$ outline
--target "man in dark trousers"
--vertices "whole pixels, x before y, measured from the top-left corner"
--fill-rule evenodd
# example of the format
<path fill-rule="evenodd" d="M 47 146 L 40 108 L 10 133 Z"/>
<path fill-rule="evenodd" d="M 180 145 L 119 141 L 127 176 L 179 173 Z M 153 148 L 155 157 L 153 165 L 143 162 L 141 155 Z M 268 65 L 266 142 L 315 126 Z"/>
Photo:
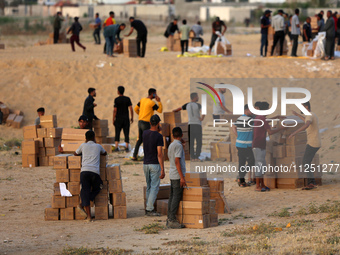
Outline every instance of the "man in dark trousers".
<path fill-rule="evenodd" d="M 266 10 L 264 13 L 263 17 L 261 19 L 261 40 L 260 53 L 261 57 L 265 57 L 267 56 L 268 38 L 268 28 L 269 28 L 271 24 L 269 18 L 271 14 L 271 12 L 270 10 Z M 264 52 L 263 50 L 264 47 Z"/>
<path fill-rule="evenodd" d="M 223 37 L 227 29 L 227 27 L 223 21 L 218 17 L 217 16 L 215 20 L 212 24 L 212 35 L 210 44 L 209 49 L 209 55 L 211 54 L 211 50 L 219 36 L 215 33 L 217 32 L 220 32 Z M 223 30 L 222 32 L 222 28 L 223 26 Z"/>
<path fill-rule="evenodd" d="M 137 36 L 136 40 L 137 46 L 137 56 L 142 58 L 145 57 L 146 46 L 147 40 L 147 29 L 145 25 L 141 20 L 137 20 L 133 17 L 130 17 L 129 19 L 131 27 L 130 32 L 126 35 L 125 36 L 127 37 L 131 35 L 134 28 L 137 32 Z M 141 52 L 140 45 L 142 42 L 142 50 Z"/>
<path fill-rule="evenodd" d="M 308 17 L 307 16 L 306 21 L 303 25 L 303 35 L 302 33 L 303 41 L 306 42 L 310 42 L 310 41 L 312 38 L 312 34 L 311 23 L 310 25 L 311 21 L 311 19 L 312 18 Z"/>
<path fill-rule="evenodd" d="M 86 49 L 87 48 L 80 43 L 80 40 L 79 35 L 81 30 L 82 32 L 82 27 L 80 23 L 79 22 L 79 18 L 77 17 L 74 18 L 74 23 L 72 25 L 69 29 L 67 33 L 68 35 L 71 31 L 72 33 L 72 35 L 70 39 L 71 47 L 73 52 L 75 51 L 74 42 L 76 42 L 78 46 L 82 48 L 85 52 Z"/>
<path fill-rule="evenodd" d="M 164 179 L 165 175 L 164 166 L 164 159 L 162 150 L 164 143 L 162 135 L 159 133 L 160 129 L 160 119 L 158 115 L 153 115 L 150 119 L 151 129 L 143 131 L 144 151 L 144 161 L 143 168 L 147 186 L 146 191 L 146 209 L 145 214 L 148 216 L 160 216 L 160 214 L 154 210 L 154 204 L 156 200 L 159 191 L 160 179 Z"/>
<path fill-rule="evenodd" d="M 180 32 L 177 24 L 178 20 L 177 19 L 173 19 L 175 20 L 169 24 L 164 34 L 164 35 L 167 39 L 168 37 L 170 41 L 170 51 L 173 51 L 174 39 L 174 35 L 177 30 L 178 34 Z"/>
<path fill-rule="evenodd" d="M 129 149 L 129 142 L 130 122 L 132 125 L 133 121 L 133 112 L 132 105 L 131 101 L 129 97 L 124 96 L 125 89 L 123 86 L 119 86 L 118 89 L 118 95 L 119 95 L 114 101 L 113 122 L 114 127 L 115 125 L 115 151 L 119 151 L 118 145 L 120 140 L 120 134 L 122 129 L 123 129 L 126 146 L 126 150 L 128 153 Z M 130 112 L 131 119 L 129 119 L 129 110 Z"/>
<path fill-rule="evenodd" d="M 95 133 L 92 131 L 87 131 L 85 135 L 86 137 L 86 143 L 81 144 L 74 154 L 76 156 L 82 156 L 82 163 L 80 177 L 80 182 L 82 187 L 80 195 L 81 197 L 81 205 L 78 205 L 77 210 L 83 215 L 87 217 L 86 220 L 91 222 L 90 201 L 94 201 L 95 197 L 98 195 L 102 188 L 103 183 L 100 177 L 100 155 L 107 155 L 107 153 L 101 145 L 95 142 Z"/>
<path fill-rule="evenodd" d="M 271 55 L 272 57 L 277 43 L 279 40 L 280 44 L 280 56 L 284 55 L 283 54 L 283 46 L 285 37 L 284 30 L 285 26 L 284 21 L 284 16 L 283 18 L 284 13 L 283 10 L 278 10 L 278 14 L 273 17 L 272 21 L 272 25 L 275 31 L 274 38 L 274 42 L 271 51 Z"/>
<path fill-rule="evenodd" d="M 59 39 L 59 32 L 61 28 L 61 24 L 64 19 L 62 18 L 62 14 L 61 12 L 57 12 L 56 17 L 55 17 L 53 26 L 54 28 L 54 44 L 57 44 Z"/>
<path fill-rule="evenodd" d="M 92 129 L 92 125 L 93 119 L 98 120 L 97 116 L 94 113 L 94 107 L 98 106 L 97 105 L 97 104 L 93 102 L 95 101 L 94 97 L 96 97 L 96 89 L 94 88 L 89 88 L 88 91 L 89 96 L 86 99 L 84 103 L 83 111 L 83 115 L 87 116 L 88 118 L 88 125 L 90 129 Z"/>
<path fill-rule="evenodd" d="M 327 11 L 327 21 L 323 29 L 324 32 L 326 32 L 325 54 L 325 60 L 330 60 L 328 59 L 334 60 L 334 56 L 335 40 L 335 22 L 333 18 L 332 17 L 332 11 L 328 10 L 330 11 Z"/>
<path fill-rule="evenodd" d="M 93 36 L 95 40 L 95 44 L 101 44 L 100 34 L 101 26 L 101 19 L 99 17 L 99 13 L 96 13 L 95 18 L 95 28 L 93 34 Z"/>

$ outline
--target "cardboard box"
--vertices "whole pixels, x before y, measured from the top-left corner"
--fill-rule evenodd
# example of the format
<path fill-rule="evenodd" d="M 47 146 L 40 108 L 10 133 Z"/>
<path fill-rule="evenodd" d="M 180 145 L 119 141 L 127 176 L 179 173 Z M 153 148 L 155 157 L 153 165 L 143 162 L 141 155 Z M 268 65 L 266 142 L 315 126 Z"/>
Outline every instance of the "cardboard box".
<path fill-rule="evenodd" d="M 224 190 L 224 179 L 222 178 L 209 178 L 208 180 L 207 178 L 208 185 L 210 188 L 210 192 L 223 192 Z"/>
<path fill-rule="evenodd" d="M 60 220 L 74 220 L 74 209 L 75 208 L 72 207 L 68 208 L 60 209 Z"/>
<path fill-rule="evenodd" d="M 170 184 L 160 184 L 159 189 L 159 191 L 157 195 L 157 200 L 165 199 L 169 199 L 171 186 Z M 144 199 L 146 199 L 146 186 L 144 186 L 143 189 Z"/>
<path fill-rule="evenodd" d="M 66 208 L 66 201 L 65 197 L 60 196 L 56 195 L 54 195 L 52 196 L 52 200 L 51 207 L 54 208 Z"/>
<path fill-rule="evenodd" d="M 75 209 L 75 220 L 84 220 L 88 217 L 84 216 L 83 215 L 81 212 L 80 214 L 80 210 L 76 208 Z"/>
<path fill-rule="evenodd" d="M 94 130 L 96 137 L 106 137 L 109 133 L 109 131 L 107 127 L 105 128 L 94 128 Z"/>
<path fill-rule="evenodd" d="M 165 112 L 163 113 L 164 123 L 171 124 L 179 123 L 183 122 L 181 120 L 181 112 Z"/>
<path fill-rule="evenodd" d="M 13 122 L 17 115 L 15 114 L 9 114 L 6 120 L 6 122 L 7 126 L 11 126 Z"/>
<path fill-rule="evenodd" d="M 49 156 L 49 166 L 53 166 L 54 164 L 54 156 Z"/>
<path fill-rule="evenodd" d="M 302 131 L 304 132 L 301 132 L 292 137 L 293 138 L 288 139 L 289 134 L 286 139 L 286 145 L 295 145 L 302 144 L 306 145 L 307 141 L 307 135 L 306 131 Z"/>
<path fill-rule="evenodd" d="M 39 152 L 39 142 L 37 141 L 27 141 L 23 140 L 21 145 L 22 149 L 22 154 L 28 154 L 26 155 L 32 154 L 36 154 L 36 156 Z"/>
<path fill-rule="evenodd" d="M 58 147 L 55 147 L 51 148 L 46 148 L 46 156 L 55 156 L 59 154 Z"/>
<path fill-rule="evenodd" d="M 69 156 L 68 159 L 68 168 L 71 169 L 81 169 L 81 167 L 82 157 L 78 156 Z"/>
<path fill-rule="evenodd" d="M 53 138 L 61 138 L 62 134 L 63 128 L 46 128 L 46 137 Z"/>
<path fill-rule="evenodd" d="M 216 212 L 215 208 L 216 206 L 216 200 L 212 199 L 210 199 L 209 204 L 209 214 L 217 213 Z"/>
<path fill-rule="evenodd" d="M 276 187 L 276 179 L 275 175 L 269 175 L 265 174 L 264 177 L 264 185 L 271 189 L 275 189 Z"/>
<path fill-rule="evenodd" d="M 169 136 L 167 137 L 171 136 L 170 125 L 167 123 L 160 123 L 161 129 L 160 134 L 162 134 L 162 136 Z"/>
<path fill-rule="evenodd" d="M 113 148 L 112 144 L 101 144 L 104 149 L 107 153 L 108 154 L 112 153 L 113 152 Z"/>
<path fill-rule="evenodd" d="M 100 168 L 100 177 L 102 181 L 103 181 L 107 180 L 106 175 L 106 168 Z"/>
<path fill-rule="evenodd" d="M 231 143 L 229 142 L 212 142 L 211 144 L 210 142 L 211 159 L 214 160 L 221 158 L 225 159 L 228 161 L 232 160 L 231 159 L 230 157 L 231 151 Z"/>
<path fill-rule="evenodd" d="M 92 126 L 94 127 L 92 128 L 107 128 L 108 126 L 108 120 L 106 119 L 102 119 L 100 120 L 93 120 Z"/>
<path fill-rule="evenodd" d="M 70 169 L 69 171 L 70 175 L 70 179 L 69 177 L 70 182 L 80 182 L 80 174 L 81 170 L 79 169 Z"/>
<path fill-rule="evenodd" d="M 108 165 L 106 168 L 106 179 L 109 180 L 120 180 L 121 178 L 121 174 L 120 165 L 118 164 L 111 164 L 113 165 Z"/>
<path fill-rule="evenodd" d="M 185 225 L 186 229 L 187 228 L 201 229 L 210 227 L 210 215 L 208 214 L 204 214 L 206 215 L 178 215 L 177 218 L 181 224 Z"/>
<path fill-rule="evenodd" d="M 25 140 L 27 139 L 31 139 L 38 138 L 37 133 L 37 127 L 40 127 L 36 125 L 30 125 L 28 126 L 23 127 L 23 135 Z"/>
<path fill-rule="evenodd" d="M 106 192 L 102 192 L 98 194 L 95 198 L 94 204 L 95 202 L 95 207 L 104 207 L 108 205 L 108 195 L 107 190 Z"/>
<path fill-rule="evenodd" d="M 38 157 L 39 162 L 39 166 L 49 166 L 49 158 L 46 156 L 41 156 L 43 157 Z"/>
<path fill-rule="evenodd" d="M 39 155 L 38 153 L 39 157 L 43 157 L 46 156 L 46 152 L 45 148 L 41 147 L 39 149 Z"/>
<path fill-rule="evenodd" d="M 69 191 L 72 195 L 79 195 L 80 193 L 80 182 L 69 182 L 67 186 Z M 61 170 L 56 170 L 59 171 Z"/>
<path fill-rule="evenodd" d="M 305 144 L 300 144 L 302 145 L 292 145 L 286 146 L 286 156 L 289 157 L 303 157 L 305 152 L 306 146 Z"/>
<path fill-rule="evenodd" d="M 67 169 L 68 167 L 68 157 L 72 155 L 70 154 L 61 154 L 54 157 L 54 169 Z"/>
<path fill-rule="evenodd" d="M 109 144 L 114 144 L 115 142 L 115 137 L 106 137 L 106 143 Z"/>
<path fill-rule="evenodd" d="M 100 158 L 100 168 L 106 168 L 107 162 L 107 156 L 101 155 Z"/>
<path fill-rule="evenodd" d="M 156 200 L 157 206 L 156 204 L 157 212 L 160 213 L 162 215 L 167 215 L 168 211 L 168 199 L 164 199 L 160 200 Z"/>
<path fill-rule="evenodd" d="M 180 214 L 189 215 L 198 215 L 209 214 L 210 208 L 210 201 L 195 202 L 193 201 L 180 201 L 179 207 L 177 213 L 177 214 L 182 215 Z"/>
<path fill-rule="evenodd" d="M 170 123 L 170 136 L 172 136 L 172 131 L 175 127 L 179 127 L 181 128 L 183 133 L 187 133 L 189 130 L 189 126 L 188 122 L 184 122 L 186 123 Z"/>
<path fill-rule="evenodd" d="M 43 116 L 40 116 L 40 126 L 43 128 L 52 128 L 57 127 L 57 116 L 55 115 L 47 115 Z"/>
<path fill-rule="evenodd" d="M 45 208 L 45 221 L 58 221 L 59 219 L 59 209 L 47 208 Z"/>
<path fill-rule="evenodd" d="M 109 208 L 107 204 L 106 206 L 98 207 L 96 205 L 95 210 L 95 220 L 108 220 L 109 216 Z"/>
<path fill-rule="evenodd" d="M 109 188 L 109 193 L 119 193 L 123 192 L 122 181 L 123 180 L 108 180 Z"/>
<path fill-rule="evenodd" d="M 11 125 L 13 128 L 21 128 L 23 120 L 24 117 L 22 116 L 16 116 L 14 120 Z"/>
<path fill-rule="evenodd" d="M 277 145 L 273 147 L 273 157 L 276 158 L 284 158 L 286 155 L 286 150 L 285 145 Z"/>
<path fill-rule="evenodd" d="M 304 178 L 298 178 L 294 179 L 290 178 L 278 178 L 277 181 L 277 188 L 280 189 L 291 189 L 302 188 L 304 185 Z"/>
<path fill-rule="evenodd" d="M 114 209 L 114 219 L 126 219 L 127 217 L 127 210 L 126 206 L 115 206 Z"/>
<path fill-rule="evenodd" d="M 35 138 L 32 140 L 37 141 L 38 141 L 38 144 L 39 150 L 40 152 L 40 148 L 44 148 L 45 147 L 44 144 L 44 138 Z"/>
<path fill-rule="evenodd" d="M 218 226 L 218 214 L 216 213 L 212 213 L 208 215 L 210 215 L 210 227 L 213 227 Z"/>
<path fill-rule="evenodd" d="M 96 143 L 101 144 L 106 144 L 107 142 L 107 137 L 103 136 L 105 137 L 101 137 L 97 136 L 94 138 L 96 139 Z"/>
<path fill-rule="evenodd" d="M 112 199 L 113 204 L 111 205 L 116 206 L 126 206 L 126 193 L 124 192 L 120 193 L 116 193 L 112 194 Z"/>
<path fill-rule="evenodd" d="M 66 140 L 62 140 L 61 142 L 61 146 L 63 150 L 63 152 L 74 152 L 79 148 L 81 144 L 85 142 L 86 141 L 78 141 Z"/>
<path fill-rule="evenodd" d="M 59 183 L 55 182 L 57 183 L 54 183 L 54 187 L 53 188 L 54 192 L 53 195 L 60 196 L 61 196 L 60 190 L 60 186 Z"/>
<path fill-rule="evenodd" d="M 215 203 L 215 212 L 218 214 L 224 214 L 225 210 L 225 206 L 224 202 L 220 197 L 216 197 L 215 199 L 214 197 Z"/>
<path fill-rule="evenodd" d="M 67 209 L 69 207 L 77 207 L 79 205 L 80 201 L 80 197 L 77 195 L 70 197 L 66 197 L 66 205 Z"/>
<path fill-rule="evenodd" d="M 61 135 L 62 140 L 80 141 L 85 142 L 85 139 L 86 141 L 85 135 L 88 130 L 89 129 L 78 129 L 68 128 L 64 128 L 62 132 L 62 137 Z"/>
<path fill-rule="evenodd" d="M 56 173 L 56 182 L 62 183 L 69 182 L 69 169 L 59 169 L 55 171 Z"/>
<path fill-rule="evenodd" d="M 283 158 L 278 158 L 276 159 L 276 163 L 278 166 L 283 165 L 294 165 L 298 166 L 302 164 L 302 157 L 287 157 Z"/>
<path fill-rule="evenodd" d="M 37 134 L 38 138 L 46 138 L 47 136 L 47 129 L 45 128 L 37 128 Z"/>
<path fill-rule="evenodd" d="M 8 108 L 5 104 L 0 104 L 0 110 L 5 116 L 6 114 L 9 115 L 10 114 L 10 110 Z"/>
<path fill-rule="evenodd" d="M 44 138 L 44 141 L 45 147 L 50 148 L 54 148 L 59 146 L 61 142 L 60 138 Z"/>
<path fill-rule="evenodd" d="M 189 187 L 188 189 L 184 189 L 183 192 L 183 196 L 182 200 L 185 201 L 209 201 L 210 199 L 210 188 L 208 187 Z"/>
<path fill-rule="evenodd" d="M 208 184 L 207 180 L 207 176 L 206 172 L 202 173 L 198 172 L 186 172 L 185 176 L 185 180 L 188 187 L 200 187 Z"/>

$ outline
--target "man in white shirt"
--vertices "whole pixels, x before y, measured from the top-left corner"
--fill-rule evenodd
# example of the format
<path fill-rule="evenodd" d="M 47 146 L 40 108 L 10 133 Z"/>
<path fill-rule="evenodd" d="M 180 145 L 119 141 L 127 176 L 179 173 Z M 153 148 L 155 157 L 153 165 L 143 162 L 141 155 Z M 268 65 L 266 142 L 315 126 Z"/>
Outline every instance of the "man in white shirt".
<path fill-rule="evenodd" d="M 280 56 L 282 56 L 283 52 L 283 46 L 285 37 L 284 28 L 285 28 L 284 19 L 283 15 L 286 14 L 282 11 L 284 10 L 278 10 L 278 14 L 273 17 L 272 21 L 272 25 L 275 31 L 274 38 L 274 42 L 271 51 L 271 56 L 273 56 L 274 50 L 278 41 L 280 41 Z"/>
<path fill-rule="evenodd" d="M 226 92 L 226 88 L 219 88 L 217 92 L 222 102 L 222 104 L 221 105 L 218 98 L 215 94 L 215 99 L 217 103 L 213 105 L 213 119 L 220 119 L 221 115 L 225 114 L 225 112 L 231 114 L 233 113 L 225 107 L 225 99 L 224 95 Z"/>
<path fill-rule="evenodd" d="M 301 34 L 300 30 L 300 26 L 299 17 L 298 17 L 300 12 L 299 9 L 295 9 L 295 14 L 292 18 L 291 27 L 291 32 L 292 36 L 293 44 L 291 55 L 293 57 L 297 57 L 298 39 L 300 34 Z"/>

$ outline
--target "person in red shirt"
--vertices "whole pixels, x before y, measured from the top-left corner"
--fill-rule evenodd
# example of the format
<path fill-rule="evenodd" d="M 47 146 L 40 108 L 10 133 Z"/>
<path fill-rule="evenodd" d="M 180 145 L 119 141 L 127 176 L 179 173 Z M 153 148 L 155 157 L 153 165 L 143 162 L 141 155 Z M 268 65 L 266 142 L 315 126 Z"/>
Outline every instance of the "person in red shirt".
<path fill-rule="evenodd" d="M 259 115 L 254 118 L 253 123 L 254 126 L 253 131 L 253 141 L 252 146 L 255 159 L 255 167 L 256 187 L 256 191 L 260 191 L 263 192 L 271 190 L 264 185 L 263 174 L 264 174 L 262 166 L 266 164 L 265 155 L 266 157 L 266 138 L 267 134 L 272 135 L 285 129 L 285 127 L 281 127 L 276 129 L 271 129 L 266 118 L 267 117 L 263 115 Z M 268 102 L 261 102 L 259 105 L 260 110 L 268 110 L 269 106 Z"/>

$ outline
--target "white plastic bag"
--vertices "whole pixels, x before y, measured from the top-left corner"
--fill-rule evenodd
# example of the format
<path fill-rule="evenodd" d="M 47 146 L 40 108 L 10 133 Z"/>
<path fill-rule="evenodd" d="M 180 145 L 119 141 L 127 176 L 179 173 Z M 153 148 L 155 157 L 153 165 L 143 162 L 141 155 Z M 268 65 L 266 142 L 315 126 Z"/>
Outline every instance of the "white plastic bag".
<path fill-rule="evenodd" d="M 316 41 L 317 43 L 316 49 L 314 51 L 313 58 L 320 58 L 324 57 L 325 53 L 325 44 L 326 32 L 319 32 L 317 36 L 314 39 L 309 45 L 307 49 L 306 48 L 304 53 L 304 51 L 302 51 L 304 56 L 307 56 L 307 50 L 312 50 L 313 48 L 313 42 Z"/>
<path fill-rule="evenodd" d="M 221 42 L 221 46 L 222 46 L 225 52 L 226 52 L 227 48 L 226 50 L 226 44 L 230 44 L 230 43 L 227 39 L 227 38 L 222 35 L 218 30 L 217 32 L 214 33 L 218 36 L 218 38 L 215 42 L 214 49 L 214 55 L 217 55 L 217 51 L 218 43 Z"/>

